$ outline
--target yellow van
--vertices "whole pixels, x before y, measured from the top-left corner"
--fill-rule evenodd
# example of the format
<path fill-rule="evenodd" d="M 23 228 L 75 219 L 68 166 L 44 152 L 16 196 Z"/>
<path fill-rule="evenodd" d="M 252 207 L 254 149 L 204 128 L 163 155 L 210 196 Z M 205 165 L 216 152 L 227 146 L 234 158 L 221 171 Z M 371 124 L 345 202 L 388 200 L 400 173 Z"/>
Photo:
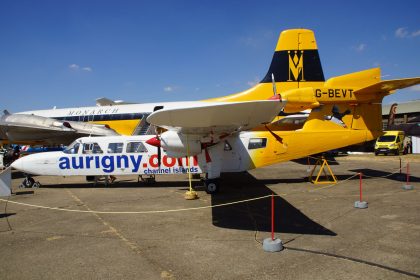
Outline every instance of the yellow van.
<path fill-rule="evenodd" d="M 385 155 L 391 154 L 398 155 L 403 152 L 404 147 L 403 146 L 404 135 L 404 131 L 384 131 L 385 133 L 384 135 L 379 137 L 376 142 L 375 144 L 375 148 L 374 149 L 375 155 L 381 154 L 381 153 Z"/>

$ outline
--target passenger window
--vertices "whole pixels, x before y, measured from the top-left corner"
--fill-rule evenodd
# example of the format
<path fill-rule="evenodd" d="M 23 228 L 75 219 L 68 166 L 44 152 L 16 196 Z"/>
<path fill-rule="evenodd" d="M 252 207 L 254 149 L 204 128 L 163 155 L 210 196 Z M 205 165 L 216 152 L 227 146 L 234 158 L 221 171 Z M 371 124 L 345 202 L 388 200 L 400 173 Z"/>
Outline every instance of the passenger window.
<path fill-rule="evenodd" d="M 253 149 L 264 148 L 266 147 L 267 139 L 268 138 L 251 138 L 249 141 L 248 149 L 250 150 Z"/>
<path fill-rule="evenodd" d="M 97 143 L 84 143 L 83 146 L 83 154 L 99 154 L 103 153 L 102 149 L 100 147 Z"/>
<path fill-rule="evenodd" d="M 142 142 L 129 142 L 127 145 L 126 152 L 129 153 L 144 153 L 148 151 L 147 149 Z"/>
<path fill-rule="evenodd" d="M 122 153 L 123 149 L 123 143 L 109 143 L 107 151 L 109 153 Z"/>
<path fill-rule="evenodd" d="M 80 144 L 76 142 L 73 142 L 72 144 L 67 147 L 64 151 L 64 153 L 69 154 L 77 154 L 79 150 Z"/>
<path fill-rule="evenodd" d="M 232 148 L 229 142 L 228 141 L 224 141 L 224 151 L 231 151 L 232 149 Z"/>

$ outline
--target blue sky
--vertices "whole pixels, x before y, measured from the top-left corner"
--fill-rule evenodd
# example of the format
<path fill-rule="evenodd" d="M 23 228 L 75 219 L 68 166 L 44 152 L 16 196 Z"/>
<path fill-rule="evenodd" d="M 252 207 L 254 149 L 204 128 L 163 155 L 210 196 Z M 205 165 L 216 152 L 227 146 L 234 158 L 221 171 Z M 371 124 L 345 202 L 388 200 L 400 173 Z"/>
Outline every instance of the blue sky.
<path fill-rule="evenodd" d="M 260 1 L 62 1 L 36 1 L 2 0 L 0 4 L 0 84 L 1 108 L 16 112 L 26 110 L 95 105 L 95 99 L 100 97 L 137 102 L 151 102 L 197 100 L 225 95 L 241 91 L 263 78 L 268 69 L 279 34 L 284 29 L 301 27 L 315 30 L 325 78 L 379 66 L 382 68 L 383 79 L 391 79 L 420 76 L 420 1 Z M 386 98 L 384 103 L 420 99 L 420 87 L 416 86 Z"/>

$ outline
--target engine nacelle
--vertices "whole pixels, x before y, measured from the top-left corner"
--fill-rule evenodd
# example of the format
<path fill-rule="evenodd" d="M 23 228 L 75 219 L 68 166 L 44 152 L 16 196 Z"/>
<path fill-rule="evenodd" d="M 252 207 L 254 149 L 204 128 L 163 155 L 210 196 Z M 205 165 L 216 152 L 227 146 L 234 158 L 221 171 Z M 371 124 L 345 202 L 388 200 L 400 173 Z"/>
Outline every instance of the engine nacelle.
<path fill-rule="evenodd" d="M 175 131 L 167 131 L 162 133 L 160 137 L 161 142 L 161 146 L 166 152 L 169 157 L 176 157 L 176 158 L 188 156 L 192 156 L 197 155 L 201 153 L 201 143 L 199 139 L 188 139 L 188 143 L 186 135 L 179 134 Z"/>
<path fill-rule="evenodd" d="M 310 87 L 305 88 L 301 88 L 289 90 L 283 93 L 282 92 L 282 97 L 287 100 L 287 103 L 283 110 L 286 113 L 291 113 L 303 111 L 308 109 L 312 109 L 320 106 L 320 104 L 315 97 L 314 93 L 314 89 Z"/>

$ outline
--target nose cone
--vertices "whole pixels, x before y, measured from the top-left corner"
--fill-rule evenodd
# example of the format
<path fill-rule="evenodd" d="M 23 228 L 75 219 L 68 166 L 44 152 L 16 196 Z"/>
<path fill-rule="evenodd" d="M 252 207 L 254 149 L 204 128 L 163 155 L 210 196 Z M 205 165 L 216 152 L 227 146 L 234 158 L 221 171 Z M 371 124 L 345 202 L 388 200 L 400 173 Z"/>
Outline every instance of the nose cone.
<path fill-rule="evenodd" d="M 161 147 L 161 143 L 160 139 L 156 136 L 157 137 L 154 137 L 146 141 L 147 144 L 157 147 Z"/>
<path fill-rule="evenodd" d="M 21 171 L 24 171 L 24 158 L 20 158 L 16 160 L 11 164 L 12 169 L 13 168 Z"/>

